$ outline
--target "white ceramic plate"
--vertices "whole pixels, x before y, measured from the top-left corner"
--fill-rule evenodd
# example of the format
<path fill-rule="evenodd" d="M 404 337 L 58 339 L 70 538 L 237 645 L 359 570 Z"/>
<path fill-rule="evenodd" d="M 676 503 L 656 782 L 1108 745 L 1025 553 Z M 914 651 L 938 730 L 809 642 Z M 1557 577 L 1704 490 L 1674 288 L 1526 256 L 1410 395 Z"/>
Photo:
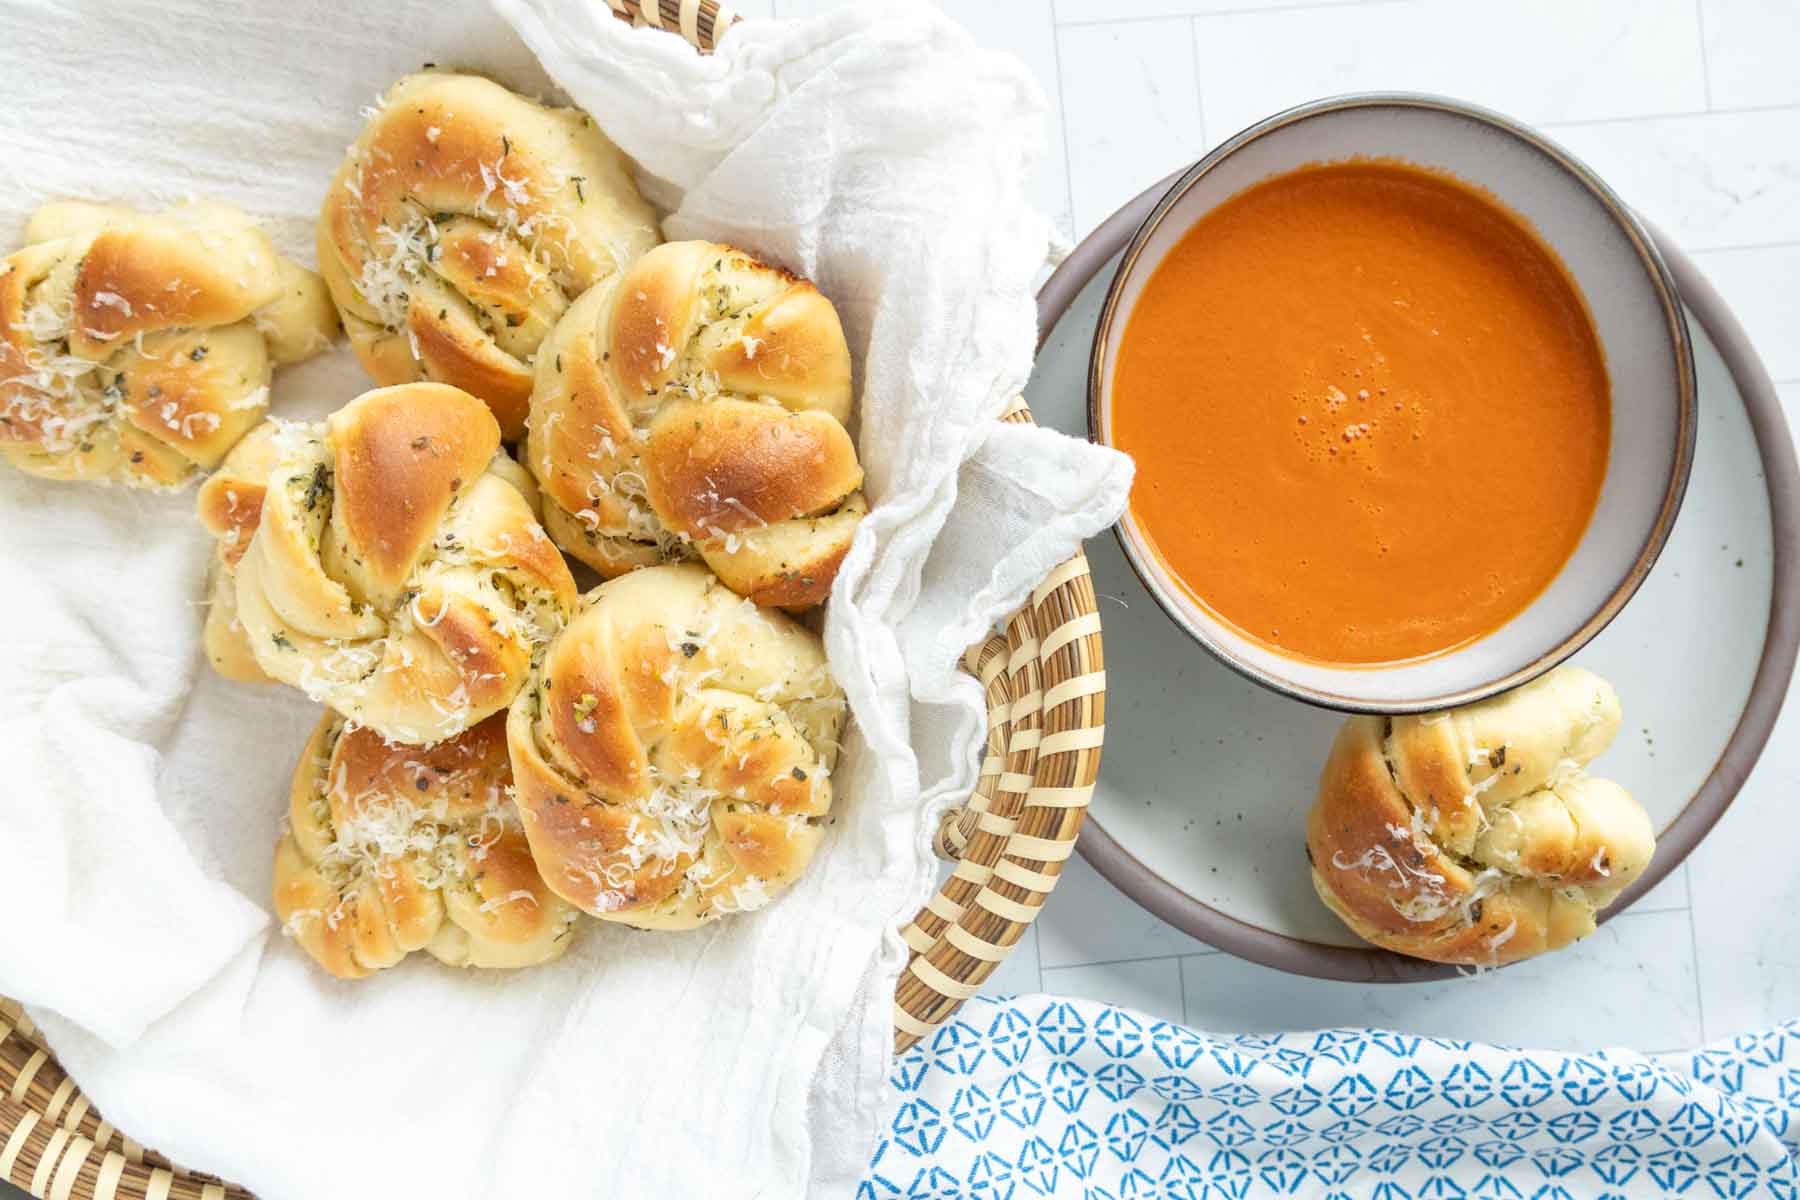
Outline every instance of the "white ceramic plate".
<path fill-rule="evenodd" d="M 1114 289 L 1101 312 L 1090 381 L 1095 437 L 1110 441 L 1113 367 L 1130 315 L 1156 267 L 1204 215 L 1257 182 L 1308 164 L 1366 157 L 1397 159 L 1436 169 L 1483 189 L 1530 224 L 1559 257 L 1584 297 L 1605 358 L 1612 394 L 1612 431 L 1605 479 L 1593 516 L 1568 562 L 1541 594 L 1503 626 L 1465 646 L 1417 661 L 1374 668 L 1345 667 L 1287 657 L 1217 617 L 1179 584 L 1129 511 L 1119 526 L 1122 549 L 1173 619 L 1231 667 L 1293 697 L 1341 708 L 1386 712 L 1426 711 L 1472 701 L 1527 682 L 1581 647 L 1622 609 L 1646 576 L 1671 528 L 1687 480 L 1695 428 L 1693 363 L 1672 282 L 1645 229 L 1592 172 L 1540 135 L 1498 114 L 1440 97 L 1372 93 L 1317 101 L 1271 117 L 1226 141 L 1184 173 L 1157 203 L 1127 247 Z"/>
<path fill-rule="evenodd" d="M 1105 628 L 1109 692 L 1107 754 L 1081 850 L 1104 876 L 1165 920 L 1220 948 L 1278 968 L 1326 978 L 1386 981 L 1438 978 L 1451 970 L 1361 945 L 1315 898 L 1304 856 L 1304 820 L 1338 716 L 1278 695 L 1228 670 L 1176 627 L 1142 586 L 1110 535 L 1088 545 Z M 1595 769 L 1619 781 L 1645 804 L 1660 832 L 1652 869 L 1610 912 L 1621 911 L 1675 867 L 1718 818 L 1756 759 L 1785 693 L 1800 629 L 1800 475 L 1774 390 L 1730 314 L 1685 258 L 1664 242 L 1663 249 L 1689 305 L 1700 392 L 1697 450 L 1685 503 L 1661 557 L 1631 604 L 1574 659 L 1615 682 L 1625 708 L 1625 727 Z M 1139 197 L 1087 239 L 1044 290 L 1040 303 L 1050 329 L 1026 396 L 1039 423 L 1085 435 L 1088 357 L 1100 308 L 1123 245 L 1162 192 L 1161 184 Z"/>

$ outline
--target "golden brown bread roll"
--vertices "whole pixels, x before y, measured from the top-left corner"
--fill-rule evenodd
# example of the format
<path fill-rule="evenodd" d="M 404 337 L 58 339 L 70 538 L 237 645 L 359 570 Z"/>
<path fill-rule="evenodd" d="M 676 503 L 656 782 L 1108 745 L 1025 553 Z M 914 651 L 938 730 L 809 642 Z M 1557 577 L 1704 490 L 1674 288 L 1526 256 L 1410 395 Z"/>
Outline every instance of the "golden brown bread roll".
<path fill-rule="evenodd" d="M 281 256 L 246 214 L 227 205 L 193 201 L 152 216 L 100 205 L 70 202 L 44 206 L 26 226 L 27 246 L 0 263 L 0 454 L 25 471 L 51 478 L 121 482 L 141 486 L 173 486 L 199 468 L 211 468 L 260 419 L 267 406 L 272 365 L 298 361 L 328 346 L 338 324 L 320 277 Z"/>
<path fill-rule="evenodd" d="M 626 160 L 585 114 L 573 109 L 549 109 L 481 77 L 428 71 L 405 77 L 393 85 L 327 188 L 318 231 L 319 262 L 359 358 L 378 383 L 393 384 L 430 378 L 460 387 L 490 404 L 509 443 L 521 435 L 527 410 L 534 354 L 571 299 L 617 272 L 658 240 L 654 213 L 635 191 Z"/>
<path fill-rule="evenodd" d="M 1457 964 L 1498 965 L 1556 949 L 1593 931 L 1597 914 L 1644 871 L 1655 849 L 1649 816 L 1618 784 L 1585 774 L 1583 768 L 1610 744 L 1620 724 L 1620 709 L 1612 686 L 1586 670 L 1563 666 L 1510 693 L 1448 712 L 1395 718 L 1355 717 L 1345 721 L 1326 764 L 1308 824 L 1307 850 L 1317 892 L 1354 932 L 1372 943 L 1406 955 Z"/>
<path fill-rule="evenodd" d="M 544 487 L 546 528 L 564 550 L 609 577 L 646 565 L 698 556 L 735 591 L 765 605 L 799 609 L 823 601 L 865 508 L 858 455 L 847 429 L 852 399 L 850 356 L 835 308 L 812 285 L 727 246 L 685 241 L 652 249 L 619 278 L 580 297 L 556 326 L 538 359 L 525 461 Z"/>
<path fill-rule="evenodd" d="M 360 978 L 397 963 L 412 951 L 423 950 L 449 965 L 497 968 L 525 967 L 555 959 L 565 950 L 579 913 L 544 886 L 507 795 L 510 779 L 503 716 L 499 714 L 429 749 L 385 743 L 378 735 L 327 712 L 295 767 L 287 822 L 275 855 L 274 904 L 285 930 L 322 966 L 339 978 Z"/>
<path fill-rule="evenodd" d="M 813 856 L 832 800 L 831 774 L 844 715 L 843 697 L 830 678 L 820 639 L 784 615 L 761 609 L 732 593 L 699 565 L 671 565 L 636 572 L 597 587 L 549 649 L 509 712 L 508 731 L 521 819 L 547 883 L 567 900 L 595 916 L 644 928 L 681 929 L 761 905 L 791 885 Z"/>
<path fill-rule="evenodd" d="M 394 741 L 425 745 L 451 736 L 506 706 L 522 685 L 534 655 L 561 626 L 577 598 L 569 567 L 542 531 L 525 497 L 495 470 L 500 430 L 482 402 L 446 384 L 418 383 L 370 391 L 290 443 L 270 472 L 255 532 L 237 566 L 237 615 L 261 669 Z"/>
<path fill-rule="evenodd" d="M 311 434 L 308 425 L 268 417 L 243 437 L 197 491 L 197 511 L 202 524 L 215 539 L 215 551 L 208 564 L 206 614 L 202 645 L 214 669 L 223 676 L 242 682 L 272 682 L 258 663 L 237 614 L 236 568 L 257 528 L 269 475 L 284 453 L 299 453 Z M 539 494 L 532 476 L 502 450 L 497 450 L 487 470 L 515 488 L 528 504 L 534 517 L 540 515 Z"/>

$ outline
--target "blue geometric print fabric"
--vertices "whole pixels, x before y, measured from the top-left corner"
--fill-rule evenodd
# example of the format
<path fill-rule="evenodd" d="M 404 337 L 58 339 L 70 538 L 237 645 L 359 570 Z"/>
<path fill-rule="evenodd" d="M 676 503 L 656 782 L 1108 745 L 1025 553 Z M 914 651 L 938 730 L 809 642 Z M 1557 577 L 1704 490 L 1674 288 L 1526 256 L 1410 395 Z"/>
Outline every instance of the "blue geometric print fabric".
<path fill-rule="evenodd" d="M 1690 1054 L 1653 1058 L 1625 1050 L 1575 1056 L 1367 1030 L 1267 1036 L 1211 1036 L 1121 1009 L 1078 1000 L 1039 996 L 1004 1001 L 974 999 L 925 1043 L 897 1059 L 892 1078 L 898 1099 L 860 1188 L 857 1200 L 1033 1200 L 1039 1196 L 1088 1200 L 1246 1200 L 1298 1196 L 1346 1200 L 1578 1200 L 1666 1196 L 1800 1200 L 1800 1021 Z"/>

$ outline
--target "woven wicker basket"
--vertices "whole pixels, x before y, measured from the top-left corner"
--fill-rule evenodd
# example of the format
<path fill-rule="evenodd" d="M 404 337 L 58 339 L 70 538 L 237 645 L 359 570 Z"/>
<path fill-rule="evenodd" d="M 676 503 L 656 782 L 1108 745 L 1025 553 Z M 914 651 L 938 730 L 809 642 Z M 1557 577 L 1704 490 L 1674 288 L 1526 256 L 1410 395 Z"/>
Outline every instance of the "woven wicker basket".
<path fill-rule="evenodd" d="M 1018 942 L 1053 889 L 1082 823 L 1098 766 L 1104 732 L 1105 689 L 1100 622 L 1087 562 L 1080 552 L 1049 575 L 1005 629 L 968 653 L 964 664 L 986 686 L 988 733 L 985 759 L 975 791 L 965 806 L 946 815 L 936 838 L 937 853 L 957 864 L 939 891 L 901 932 L 911 951 L 893 1006 L 896 1049 L 905 1050 L 946 1020 L 972 995 Z M 0 998 L 0 1177 L 45 1200 L 241 1200 L 250 1193 L 212 1177 L 183 1170 L 129 1138 L 100 1117 L 53 1057 L 32 1022 L 17 1004 Z M 620 18 L 678 32 L 704 53 L 737 17 L 718 0 L 660 0 L 660 7 L 635 0 L 605 0 Z M 1020 400 L 1003 419 L 1028 424 L 1031 414 Z"/>

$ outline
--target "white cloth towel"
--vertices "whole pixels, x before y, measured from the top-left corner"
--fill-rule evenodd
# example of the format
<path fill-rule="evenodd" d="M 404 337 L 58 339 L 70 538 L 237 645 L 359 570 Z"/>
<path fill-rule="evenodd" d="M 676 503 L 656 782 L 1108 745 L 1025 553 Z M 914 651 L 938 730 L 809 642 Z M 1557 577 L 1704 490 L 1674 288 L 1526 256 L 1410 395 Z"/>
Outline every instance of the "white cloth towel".
<path fill-rule="evenodd" d="M 993 419 L 1029 372 L 1035 331 L 1032 285 L 1051 236 L 1020 190 L 1044 141 L 1044 100 L 1019 63 L 981 50 L 933 8 L 887 7 L 739 27 L 706 59 L 671 35 L 622 27 L 597 0 L 496 0 L 519 37 L 485 8 L 414 0 L 383 7 L 304 0 L 241 7 L 189 0 L 140 7 L 79 0 L 0 0 L 0 73 L 13 84 L 0 111 L 0 222 L 13 231 L 39 201 L 75 195 L 154 207 L 191 191 L 237 203 L 267 221 L 285 250 L 310 259 L 310 225 L 328 177 L 372 96 L 425 60 L 480 69 L 526 91 L 548 88 L 530 53 L 642 166 L 671 236 L 728 239 L 814 278 L 842 311 L 861 386 L 860 445 L 874 507 L 843 567 L 827 627 L 828 648 L 858 724 L 840 773 L 838 822 L 806 879 L 766 912 L 684 935 L 640 934 L 591 922 L 562 962 L 521 974 L 457 972 L 420 960 L 352 985 L 331 981 L 278 933 L 268 915 L 269 860 L 291 765 L 318 711 L 292 690 L 226 684 L 201 666 L 198 601 L 207 548 L 186 495 L 149 496 L 0 474 L 0 738 L 13 765 L 0 807 L 0 991 L 26 1000 L 70 1069 L 109 1119 L 185 1163 L 239 1180 L 265 1196 L 774 1196 L 849 1194 L 868 1160 L 888 1064 L 892 990 L 905 953 L 894 931 L 933 886 L 932 808 L 970 788 L 983 724 L 977 687 L 954 672 L 954 657 L 1123 507 L 1130 465 L 1112 453 Z M 343 352 L 278 378 L 278 413 L 327 412 L 367 385 Z"/>

